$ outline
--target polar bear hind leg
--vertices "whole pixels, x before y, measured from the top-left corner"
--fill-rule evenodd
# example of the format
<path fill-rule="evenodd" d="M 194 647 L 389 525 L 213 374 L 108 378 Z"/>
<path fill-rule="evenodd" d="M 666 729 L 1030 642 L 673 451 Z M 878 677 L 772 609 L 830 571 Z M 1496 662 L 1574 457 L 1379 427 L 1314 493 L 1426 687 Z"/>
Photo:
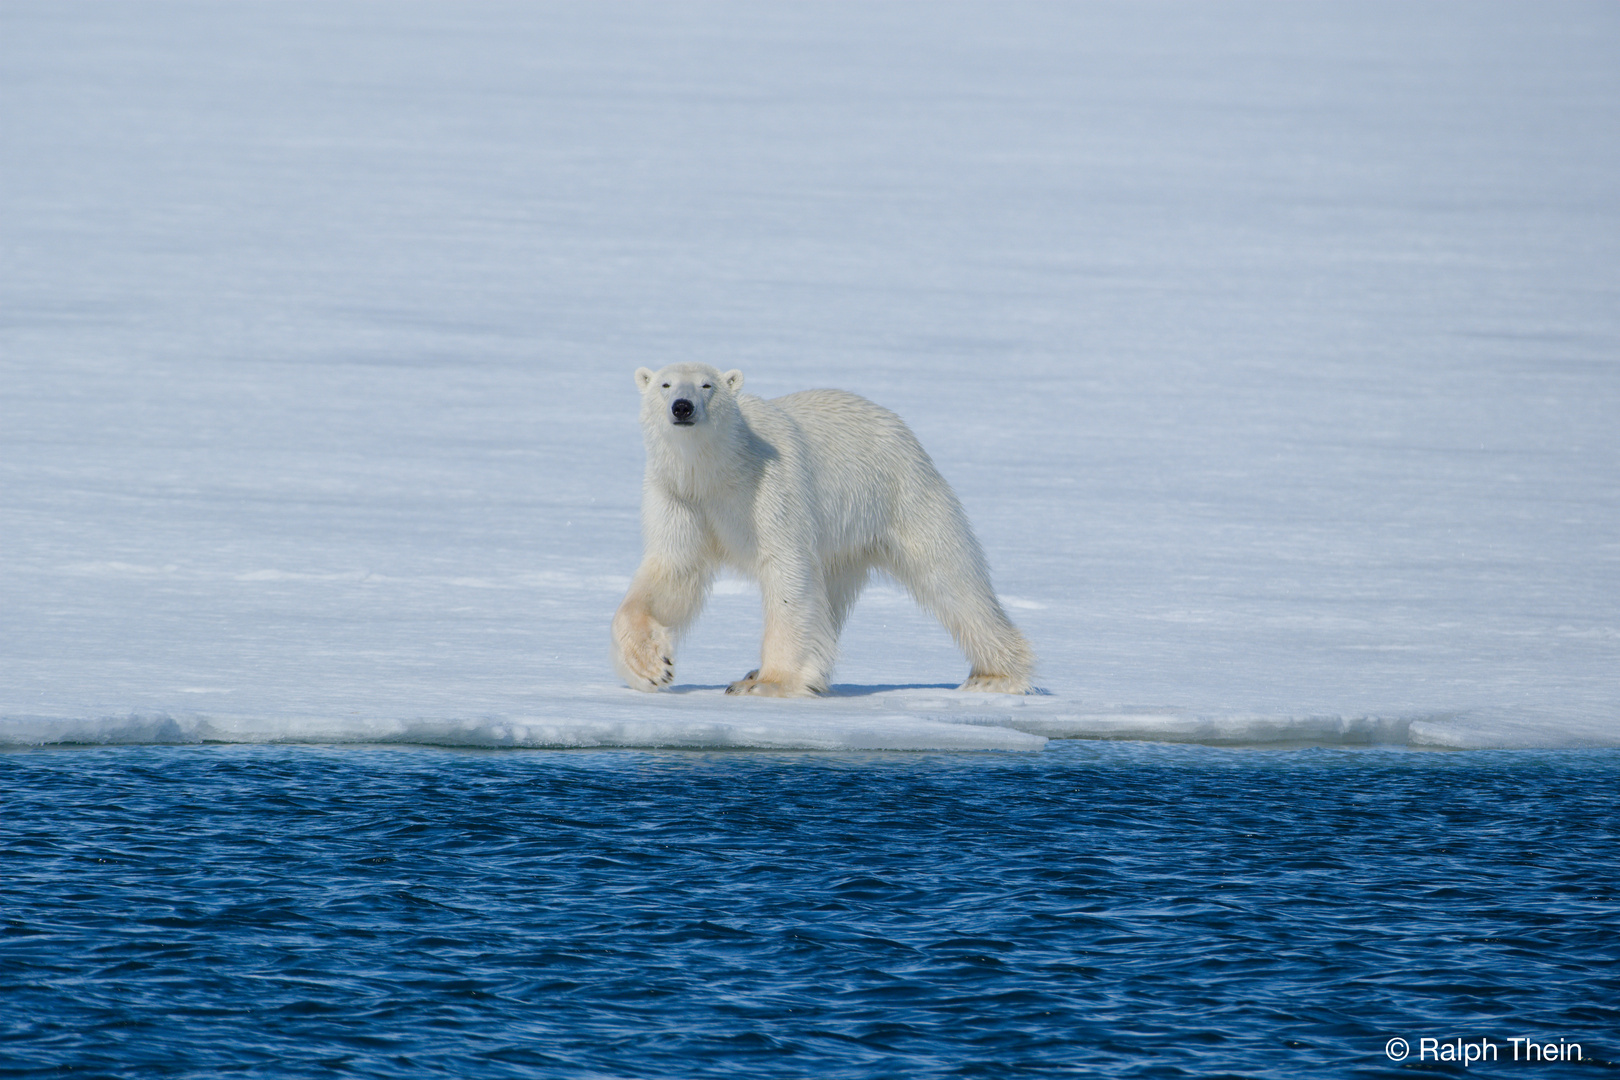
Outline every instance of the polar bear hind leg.
<path fill-rule="evenodd" d="M 869 580 L 871 563 L 870 559 L 859 562 L 842 561 L 825 568 L 824 573 L 828 595 L 830 612 L 834 635 L 840 633 L 857 599 Z"/>
<path fill-rule="evenodd" d="M 970 674 L 959 690 L 1019 694 L 1032 693 L 1033 652 L 1020 631 L 1009 619 L 993 591 L 985 559 L 958 506 L 940 506 L 912 527 L 898 530 L 892 554 L 885 567 L 925 609 L 939 619 L 971 662 Z"/>

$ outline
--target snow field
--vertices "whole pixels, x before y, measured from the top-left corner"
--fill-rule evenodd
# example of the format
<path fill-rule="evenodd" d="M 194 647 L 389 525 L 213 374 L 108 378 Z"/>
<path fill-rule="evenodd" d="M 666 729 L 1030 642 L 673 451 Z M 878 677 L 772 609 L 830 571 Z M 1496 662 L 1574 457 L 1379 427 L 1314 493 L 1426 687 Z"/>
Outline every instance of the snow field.
<path fill-rule="evenodd" d="M 287 4 L 213 7 L 8 4 L 0 69 L 0 745 L 159 741 L 418 741 L 454 744 L 1038 749 L 1042 737 L 1140 738 L 1245 745 L 1377 743 L 1431 747 L 1620 746 L 1620 138 L 1620 14 L 1610 5 L 1399 6 L 1103 5 L 574 6 Z M 813 702 L 737 703 L 717 691 L 756 663 L 759 618 L 751 586 L 724 582 L 681 654 L 679 694 L 647 698 L 612 684 L 605 628 L 638 557 L 640 450 L 632 370 L 680 358 L 742 368 L 762 396 L 828 384 L 862 393 L 905 416 L 965 502 L 1011 612 L 1040 653 L 1043 697 L 995 702 L 948 693 L 967 667 L 939 628 L 890 586 L 874 585 L 845 632 L 838 696 Z"/>

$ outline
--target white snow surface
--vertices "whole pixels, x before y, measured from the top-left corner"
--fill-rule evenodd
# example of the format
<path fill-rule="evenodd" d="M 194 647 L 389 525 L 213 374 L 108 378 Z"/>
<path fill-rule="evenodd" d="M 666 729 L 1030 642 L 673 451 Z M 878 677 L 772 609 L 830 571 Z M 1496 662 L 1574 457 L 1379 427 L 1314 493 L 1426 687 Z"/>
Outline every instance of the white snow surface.
<path fill-rule="evenodd" d="M 65 4 L 10 1 L 0 11 L 0 745 L 201 741 L 402 741 L 463 745 L 1037 750 L 1051 736 L 1245 744 L 1390 743 L 1425 747 L 1620 746 L 1620 5 L 1603 3 L 1045 4 Z M 680 654 L 677 692 L 647 696 L 615 684 L 607 658 L 607 624 L 638 559 L 641 452 L 633 369 L 688 359 L 744 369 L 753 393 L 841 386 L 896 409 L 911 424 L 967 506 L 1008 607 L 1040 653 L 1042 695 L 1014 700 L 954 692 L 966 666 L 942 630 L 886 582 L 870 589 L 845 634 L 836 695 L 808 701 L 735 700 L 719 690 L 756 664 L 760 618 L 752 585 L 724 581 Z"/>

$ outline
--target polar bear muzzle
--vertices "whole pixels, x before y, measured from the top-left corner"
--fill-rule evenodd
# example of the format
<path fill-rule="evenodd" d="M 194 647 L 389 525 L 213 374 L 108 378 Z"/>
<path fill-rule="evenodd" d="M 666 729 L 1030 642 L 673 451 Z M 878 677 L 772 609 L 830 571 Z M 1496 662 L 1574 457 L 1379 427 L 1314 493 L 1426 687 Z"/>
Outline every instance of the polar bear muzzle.
<path fill-rule="evenodd" d="M 675 424 L 681 426 L 692 426 L 695 422 L 694 416 L 696 409 L 692 401 L 682 397 L 673 401 L 671 405 L 671 413 Z"/>

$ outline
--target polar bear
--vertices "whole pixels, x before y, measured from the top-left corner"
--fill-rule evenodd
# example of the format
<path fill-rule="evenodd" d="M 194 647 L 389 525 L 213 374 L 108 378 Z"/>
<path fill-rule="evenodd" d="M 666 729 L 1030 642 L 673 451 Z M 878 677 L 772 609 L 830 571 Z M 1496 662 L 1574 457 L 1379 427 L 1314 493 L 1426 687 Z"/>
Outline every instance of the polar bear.
<path fill-rule="evenodd" d="M 961 690 L 1030 693 L 1033 652 L 992 591 L 987 563 L 959 502 L 918 441 L 897 415 L 855 394 L 833 390 L 808 390 L 769 400 L 742 394 L 743 374 L 689 362 L 636 371 L 646 452 L 642 515 L 644 557 L 612 622 L 613 657 L 618 674 L 633 688 L 650 692 L 673 682 L 676 639 L 700 612 L 719 568 L 729 567 L 757 580 L 763 593 L 764 629 L 759 667 L 728 687 L 727 693 L 792 696 L 828 693 L 841 628 L 873 569 L 891 575 L 944 624 L 972 664 Z"/>

